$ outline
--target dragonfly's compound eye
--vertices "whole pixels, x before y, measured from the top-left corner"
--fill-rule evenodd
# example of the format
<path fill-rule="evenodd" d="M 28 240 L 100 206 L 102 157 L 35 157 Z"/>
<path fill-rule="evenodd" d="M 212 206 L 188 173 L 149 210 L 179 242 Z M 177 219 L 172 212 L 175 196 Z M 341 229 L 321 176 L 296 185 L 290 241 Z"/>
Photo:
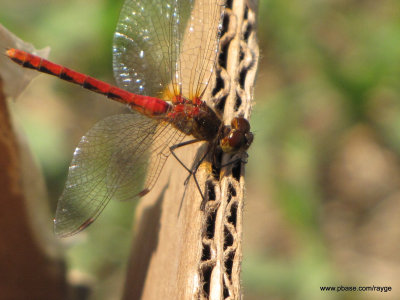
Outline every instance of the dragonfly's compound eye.
<path fill-rule="evenodd" d="M 232 153 L 247 150 L 253 141 L 254 137 L 250 130 L 250 125 L 248 121 L 242 117 L 238 117 L 233 119 L 231 123 L 231 129 L 220 142 L 220 145 L 223 151 L 227 153 Z"/>
<path fill-rule="evenodd" d="M 250 126 L 249 121 L 242 117 L 235 117 L 231 122 L 231 127 L 234 129 L 240 130 L 240 131 L 245 133 L 246 132 L 250 132 Z"/>

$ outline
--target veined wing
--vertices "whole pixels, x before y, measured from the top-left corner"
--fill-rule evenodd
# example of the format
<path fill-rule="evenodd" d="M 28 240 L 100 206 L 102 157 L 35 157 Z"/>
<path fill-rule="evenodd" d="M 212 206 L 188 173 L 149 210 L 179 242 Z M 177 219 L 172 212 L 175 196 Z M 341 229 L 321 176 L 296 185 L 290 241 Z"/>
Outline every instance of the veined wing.
<path fill-rule="evenodd" d="M 69 169 L 68 178 L 62 195 L 59 200 L 54 223 L 56 235 L 64 237 L 77 233 L 93 222 L 100 214 L 111 198 L 116 198 L 122 200 L 130 199 L 147 193 L 153 186 L 164 164 L 170 153 L 169 147 L 183 139 L 184 134 L 166 123 L 157 121 L 138 114 L 128 114 L 109 117 L 97 123 L 81 140 L 76 149 Z M 148 171 L 146 182 L 144 178 L 147 171 Z M 152 165 L 148 170 L 149 160 Z M 153 146 L 153 139 L 157 139 Z"/>
<path fill-rule="evenodd" d="M 114 37 L 114 45 L 113 49 L 114 57 L 114 74 L 118 85 L 134 93 L 164 98 L 180 95 L 190 98 L 201 95 L 207 86 L 209 79 L 214 67 L 219 38 L 219 26 L 223 9 L 222 0 L 127 0 L 123 7 Z"/>

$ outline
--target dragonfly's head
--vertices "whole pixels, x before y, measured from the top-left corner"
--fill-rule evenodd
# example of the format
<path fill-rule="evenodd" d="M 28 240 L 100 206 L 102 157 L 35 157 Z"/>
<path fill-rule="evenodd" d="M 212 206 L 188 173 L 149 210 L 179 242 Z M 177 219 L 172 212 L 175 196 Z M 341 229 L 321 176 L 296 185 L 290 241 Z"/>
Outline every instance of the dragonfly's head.
<path fill-rule="evenodd" d="M 247 150 L 250 146 L 254 138 L 253 134 L 250 131 L 250 125 L 248 121 L 243 117 L 237 117 L 232 120 L 230 128 L 229 126 L 225 126 L 223 137 L 220 141 L 220 145 L 223 151 L 227 153 L 233 153 Z"/>

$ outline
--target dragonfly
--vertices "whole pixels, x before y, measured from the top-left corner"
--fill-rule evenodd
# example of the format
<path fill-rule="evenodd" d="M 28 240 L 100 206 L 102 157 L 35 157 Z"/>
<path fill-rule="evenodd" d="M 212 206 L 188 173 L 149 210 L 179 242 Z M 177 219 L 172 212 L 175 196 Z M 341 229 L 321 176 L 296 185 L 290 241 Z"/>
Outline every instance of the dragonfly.
<path fill-rule="evenodd" d="M 98 122 L 81 139 L 73 155 L 64 189 L 59 199 L 54 220 L 54 231 L 57 236 L 64 237 L 74 235 L 93 223 L 111 199 L 126 200 L 147 195 L 155 184 L 168 157 L 172 153 L 192 176 L 196 170 L 187 168 L 174 153 L 176 148 L 201 141 L 207 142 L 209 151 L 220 151 L 233 154 L 246 151 L 254 139 L 248 120 L 241 116 L 233 118 L 230 125 L 225 125 L 222 119 L 207 103 L 203 98 L 215 68 L 224 6 L 221 0 L 126 0 L 121 11 L 113 42 L 113 70 L 117 86 L 109 84 L 24 51 L 13 48 L 6 50 L 6 56 L 24 67 L 37 70 L 76 84 L 128 106 L 133 113 L 110 116 Z M 193 139 L 183 142 L 187 135 Z"/>

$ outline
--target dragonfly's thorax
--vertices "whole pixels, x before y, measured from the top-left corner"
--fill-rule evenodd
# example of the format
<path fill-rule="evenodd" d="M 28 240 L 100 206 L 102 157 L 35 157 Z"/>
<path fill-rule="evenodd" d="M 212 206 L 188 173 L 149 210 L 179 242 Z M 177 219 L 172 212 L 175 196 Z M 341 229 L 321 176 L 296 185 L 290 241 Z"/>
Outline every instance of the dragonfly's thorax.
<path fill-rule="evenodd" d="M 254 136 L 250 130 L 250 123 L 242 116 L 233 118 L 230 125 L 224 125 L 221 120 L 211 108 L 204 101 L 192 101 L 184 99 L 184 100 L 173 106 L 171 110 L 168 114 L 167 119 L 175 127 L 186 134 L 191 135 L 197 139 L 211 142 L 215 141 L 223 152 L 228 153 L 235 153 L 247 150 L 253 141 Z"/>
<path fill-rule="evenodd" d="M 172 125 L 188 135 L 191 135 L 200 140 L 210 141 L 214 140 L 217 136 L 222 123 L 216 114 L 205 102 L 201 101 L 202 102 L 195 103 L 187 102 L 183 104 L 175 105 L 170 113 L 170 118 Z"/>

